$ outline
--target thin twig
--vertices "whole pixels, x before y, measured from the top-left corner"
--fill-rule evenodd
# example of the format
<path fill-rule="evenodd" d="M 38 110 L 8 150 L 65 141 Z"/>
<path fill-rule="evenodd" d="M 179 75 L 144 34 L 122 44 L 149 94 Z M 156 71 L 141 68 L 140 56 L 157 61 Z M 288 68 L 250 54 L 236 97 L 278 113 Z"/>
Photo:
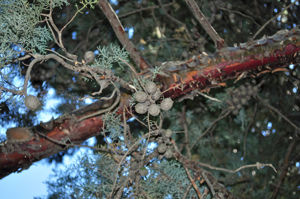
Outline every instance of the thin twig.
<path fill-rule="evenodd" d="M 201 197 L 201 193 L 198 187 L 192 177 L 190 173 L 186 167 L 184 165 L 184 168 L 191 183 L 194 189 L 197 194 L 198 198 L 201 199 L 202 195 Z"/>
<path fill-rule="evenodd" d="M 215 101 L 221 103 L 222 103 L 222 101 L 216 98 L 215 98 L 203 93 L 202 92 L 197 90 L 196 93 L 210 100 Z"/>
<path fill-rule="evenodd" d="M 181 117 L 182 121 L 182 123 L 184 130 L 185 140 L 184 145 L 186 149 L 187 153 L 187 156 L 190 160 L 191 156 L 191 149 L 189 145 L 190 145 L 188 131 L 188 127 L 186 119 L 186 106 L 183 106 L 182 111 Z"/>
<path fill-rule="evenodd" d="M 192 12 L 195 17 L 205 30 L 214 42 L 217 48 L 219 49 L 223 47 L 224 45 L 224 41 L 215 30 L 208 21 L 200 9 L 197 3 L 193 0 L 185 0 L 186 2 L 186 3 Z"/>
<path fill-rule="evenodd" d="M 160 6 L 163 11 L 163 15 L 164 14 L 171 20 L 183 27 L 187 35 L 188 39 L 188 40 L 192 40 L 192 38 L 188 30 L 186 25 L 182 22 L 169 14 L 168 13 L 166 9 L 164 7 L 161 1 L 162 0 L 158 0 Z"/>
<path fill-rule="evenodd" d="M 263 25 L 262 25 L 258 31 L 256 32 L 252 38 L 252 40 L 254 40 L 266 26 L 280 15 L 288 9 L 297 2 L 299 1 L 297 0 L 295 0 L 295 1 L 287 6 L 280 12 L 270 19 Z"/>
<path fill-rule="evenodd" d="M 271 196 L 271 199 L 275 199 L 279 190 L 288 170 L 287 169 L 289 165 L 289 159 L 292 152 L 295 146 L 296 142 L 296 138 L 294 138 L 292 142 L 290 144 L 287 150 L 284 160 L 283 165 L 281 169 L 281 172 L 278 183 L 277 182 L 276 188 L 273 192 Z"/>
<path fill-rule="evenodd" d="M 199 140 L 203 137 L 209 132 L 210 132 L 210 131 L 216 123 L 229 115 L 231 111 L 230 110 L 226 110 L 222 112 L 220 117 L 213 121 L 210 125 L 197 139 L 192 145 L 191 148 L 192 150 L 196 145 L 197 143 L 198 145 Z"/>
<path fill-rule="evenodd" d="M 4 87 L 0 86 L 0 90 L 4 90 L 3 91 L 12 93 L 16 95 L 22 95 L 23 93 L 22 89 L 21 91 L 10 89 L 8 89 Z"/>
<path fill-rule="evenodd" d="M 236 173 L 242 170 L 247 168 L 251 168 L 256 167 L 258 169 L 262 169 L 264 167 L 268 167 L 272 168 L 275 173 L 277 173 L 277 171 L 273 165 L 272 164 L 260 163 L 258 162 L 254 164 L 245 165 L 238 168 L 234 170 L 218 167 L 213 166 L 205 163 L 199 162 L 197 160 L 197 164 L 203 167 L 209 168 L 209 169 L 221 171 L 229 173 Z"/>
<path fill-rule="evenodd" d="M 100 152 L 107 153 L 113 153 L 112 151 L 108 149 L 104 149 L 97 147 L 96 147 L 85 145 L 70 143 L 66 143 L 52 138 L 48 136 L 37 131 L 34 132 L 36 133 L 40 136 L 51 142 L 55 144 L 66 148 L 77 147 L 83 147 L 95 150 Z"/>
<path fill-rule="evenodd" d="M 236 10 L 232 10 L 224 7 L 217 7 L 221 10 L 223 10 L 229 12 L 234 13 L 238 15 L 240 15 L 252 21 L 254 21 L 252 22 L 258 26 L 261 26 L 253 19 L 254 18 L 250 16 L 241 12 L 241 11 Z"/>
<path fill-rule="evenodd" d="M 288 118 L 283 114 L 276 108 L 271 105 L 263 100 L 262 98 L 257 95 L 256 97 L 266 106 L 270 109 L 274 111 L 275 112 L 287 122 L 293 127 L 295 128 L 297 134 L 299 134 L 300 132 L 300 128 L 295 124 Z"/>
<path fill-rule="evenodd" d="M 253 124 L 255 120 L 257 111 L 257 103 L 255 103 L 254 113 L 252 117 L 251 116 L 251 120 L 245 132 L 245 134 L 243 140 L 243 156 L 244 160 L 246 156 L 247 140 L 247 137 L 248 133 L 250 130 L 250 128 Z"/>
<path fill-rule="evenodd" d="M 208 178 L 205 171 L 204 170 L 201 174 L 209 188 L 213 196 L 216 194 L 215 189 L 214 191 L 214 187 Z"/>
<path fill-rule="evenodd" d="M 100 0 L 98 4 L 104 14 L 110 23 L 118 39 L 126 50 L 127 50 L 137 66 L 138 66 L 143 70 L 149 68 L 148 64 L 146 62 L 142 57 L 134 45 L 129 39 L 118 17 L 113 9 L 107 0 Z"/>
<path fill-rule="evenodd" d="M 187 188 L 182 199 L 186 199 L 189 193 L 189 192 L 193 185 L 191 182 L 190 184 Z"/>

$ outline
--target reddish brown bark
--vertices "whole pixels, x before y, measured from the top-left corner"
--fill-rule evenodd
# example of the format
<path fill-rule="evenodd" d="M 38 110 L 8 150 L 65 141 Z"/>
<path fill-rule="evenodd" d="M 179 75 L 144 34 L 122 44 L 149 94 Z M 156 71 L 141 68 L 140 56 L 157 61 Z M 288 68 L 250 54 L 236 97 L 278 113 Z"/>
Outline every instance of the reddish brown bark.
<path fill-rule="evenodd" d="M 276 41 L 270 37 L 267 42 L 258 41 L 247 44 L 245 47 L 240 47 L 233 50 L 229 48 L 214 57 L 207 57 L 204 64 L 199 62 L 201 56 L 194 58 L 175 67 L 175 71 L 168 68 L 163 71 L 168 74 L 168 77 L 160 77 L 159 81 L 161 82 L 163 90 L 168 90 L 163 94 L 167 97 L 175 98 L 182 96 L 195 89 L 206 89 L 222 85 L 225 80 L 239 78 L 242 73 L 246 72 L 254 77 L 267 72 L 275 72 L 278 68 L 287 66 L 291 63 L 299 63 L 300 58 L 300 31 L 289 32 L 288 36 L 281 37 L 282 42 Z M 0 178 L 7 176 L 11 173 L 27 167 L 32 163 L 47 157 L 65 149 L 65 148 L 42 137 L 38 136 L 27 142 L 10 144 L 6 143 L 0 143 Z M 34 127 L 38 132 L 48 136 L 50 138 L 61 142 L 75 144 L 81 143 L 87 139 L 96 135 L 101 131 L 103 123 L 101 116 L 93 117 L 77 123 L 75 119 L 81 117 L 91 110 L 91 105 L 76 112 L 75 116 L 64 119 L 59 119 L 52 122 L 51 129 L 46 130 L 40 125 Z M 128 95 L 124 94 L 121 98 L 121 105 L 127 105 L 129 100 Z M 191 68 L 185 67 L 192 64 L 193 62 L 198 63 Z"/>

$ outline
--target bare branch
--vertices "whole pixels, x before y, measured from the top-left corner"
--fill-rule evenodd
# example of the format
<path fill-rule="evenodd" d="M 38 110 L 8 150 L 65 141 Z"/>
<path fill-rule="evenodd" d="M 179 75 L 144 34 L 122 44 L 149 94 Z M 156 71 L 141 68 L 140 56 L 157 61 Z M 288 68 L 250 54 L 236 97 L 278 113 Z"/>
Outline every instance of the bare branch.
<path fill-rule="evenodd" d="M 271 105 L 263 100 L 261 97 L 257 96 L 257 97 L 259 100 L 260 101 L 267 107 L 278 114 L 278 115 L 291 125 L 291 126 L 295 128 L 297 134 L 300 134 L 300 128 L 295 124 L 288 118 L 283 114 L 276 108 Z"/>
<path fill-rule="evenodd" d="M 144 59 L 140 54 L 134 45 L 129 39 L 118 17 L 111 6 L 107 0 L 100 0 L 99 2 L 99 6 L 109 21 L 117 37 L 123 46 L 129 53 L 131 57 L 134 61 L 136 65 L 140 67 L 143 70 L 149 68 L 149 66 Z"/>
<path fill-rule="evenodd" d="M 284 12 L 292 6 L 297 2 L 299 1 L 297 0 L 296 0 L 292 3 L 291 3 L 287 6 L 280 12 L 270 19 L 263 25 L 259 28 L 259 29 L 254 35 L 252 38 L 252 40 L 256 38 L 267 25 L 274 20 Z"/>
<path fill-rule="evenodd" d="M 201 199 L 202 197 L 201 193 L 198 187 L 192 177 L 189 171 L 185 166 L 184 168 L 191 183 L 194 189 L 197 194 L 198 198 Z"/>
<path fill-rule="evenodd" d="M 197 3 L 193 0 L 185 0 L 186 2 L 186 3 L 192 12 L 195 17 L 205 30 L 214 42 L 217 48 L 220 49 L 224 46 L 224 39 L 221 38 L 208 21 L 200 9 Z"/>

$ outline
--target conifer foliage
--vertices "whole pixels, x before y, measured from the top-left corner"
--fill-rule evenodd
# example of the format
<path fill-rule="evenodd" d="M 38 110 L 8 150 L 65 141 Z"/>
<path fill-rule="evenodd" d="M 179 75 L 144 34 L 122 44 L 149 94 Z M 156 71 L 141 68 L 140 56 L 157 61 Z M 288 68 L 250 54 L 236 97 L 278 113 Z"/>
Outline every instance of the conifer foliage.
<path fill-rule="evenodd" d="M 5 128 L 14 124 L 16 128 L 10 128 L 0 138 L 0 178 L 27 168 L 34 162 L 46 158 L 50 161 L 61 162 L 64 155 L 71 155 L 79 148 L 89 148 L 94 152 L 85 154 L 72 165 L 64 170 L 57 170 L 56 176 L 48 180 L 48 198 L 191 198 L 212 199 L 235 198 L 299 198 L 300 170 L 299 142 L 300 128 L 300 101 L 299 97 L 300 73 L 299 69 L 300 57 L 299 0 L 280 0 L 276 1 L 262 0 L 249 1 L 239 0 L 187 0 L 183 1 L 165 0 L 111 0 L 0 0 L 0 123 Z M 41 122 L 39 115 L 47 110 L 48 94 L 51 90 L 60 104 L 52 110 L 59 116 L 47 122 Z M 91 137 L 97 138 L 94 146 L 88 145 L 84 142 Z M 88 98 L 94 103 L 86 105 Z"/>

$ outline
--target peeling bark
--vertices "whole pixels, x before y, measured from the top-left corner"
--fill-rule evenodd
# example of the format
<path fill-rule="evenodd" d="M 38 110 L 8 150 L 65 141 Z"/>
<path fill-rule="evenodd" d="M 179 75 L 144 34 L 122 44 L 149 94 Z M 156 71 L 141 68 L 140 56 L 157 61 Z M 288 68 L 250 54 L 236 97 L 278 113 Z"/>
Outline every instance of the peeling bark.
<path fill-rule="evenodd" d="M 161 82 L 165 97 L 177 98 L 186 94 L 193 90 L 198 89 L 202 90 L 226 85 L 223 83 L 229 79 L 239 79 L 242 73 L 246 73 L 251 77 L 255 77 L 267 73 L 271 73 L 279 71 L 283 71 L 282 67 L 286 67 L 291 63 L 300 63 L 300 31 L 296 28 L 295 30 L 276 33 L 275 35 L 255 41 L 242 44 L 238 47 L 222 49 L 219 53 L 213 56 L 203 55 L 196 56 L 185 62 L 171 62 L 162 66 L 165 75 L 160 75 L 157 80 Z M 30 166 L 34 162 L 50 156 L 61 151 L 66 149 L 65 146 L 69 146 L 81 143 L 87 139 L 100 133 L 103 126 L 103 121 L 101 116 L 94 117 L 78 122 L 77 119 L 98 108 L 101 107 L 101 103 L 97 102 L 92 105 L 80 109 L 70 114 L 70 116 L 59 118 L 46 124 L 41 124 L 31 128 L 35 134 L 34 138 L 26 142 L 18 143 L 0 143 L 0 179 L 15 171 L 19 171 Z M 127 94 L 122 95 L 119 110 L 124 106 L 128 106 L 129 98 Z M 61 145 L 39 135 L 44 135 L 51 139 L 58 141 Z M 145 71 L 144 76 L 152 75 Z M 122 114 L 122 110 L 117 113 Z"/>

